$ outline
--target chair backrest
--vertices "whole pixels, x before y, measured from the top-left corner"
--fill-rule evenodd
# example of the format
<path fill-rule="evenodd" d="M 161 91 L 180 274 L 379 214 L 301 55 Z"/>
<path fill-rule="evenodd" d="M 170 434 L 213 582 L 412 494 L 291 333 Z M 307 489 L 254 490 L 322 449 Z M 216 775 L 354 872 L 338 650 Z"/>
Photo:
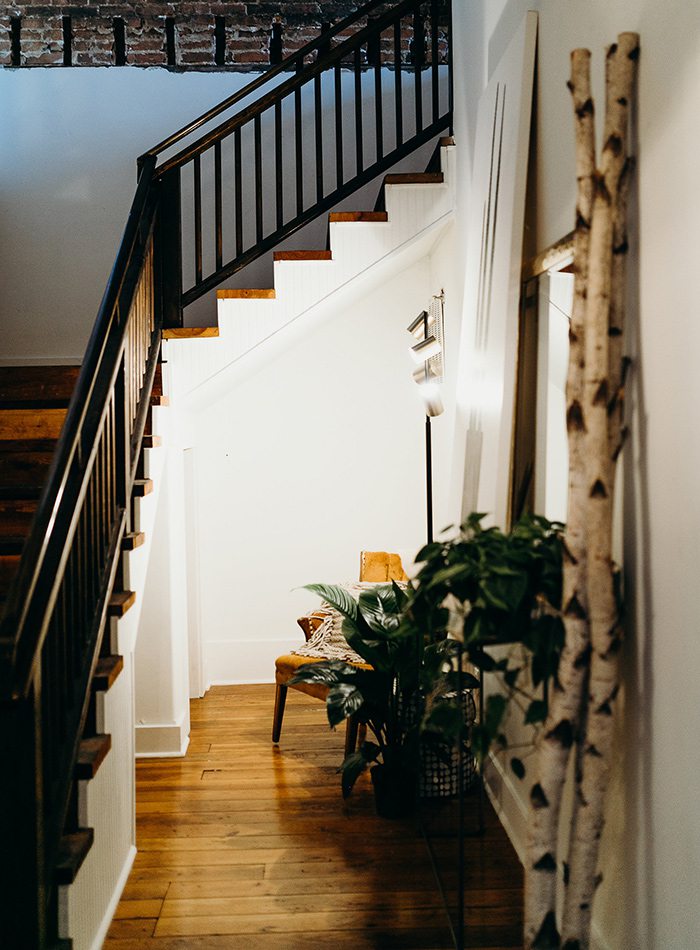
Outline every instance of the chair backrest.
<path fill-rule="evenodd" d="M 362 551 L 360 557 L 360 571 L 359 580 L 369 582 L 406 581 L 408 578 L 403 568 L 400 556 L 394 553 L 382 552 Z"/>

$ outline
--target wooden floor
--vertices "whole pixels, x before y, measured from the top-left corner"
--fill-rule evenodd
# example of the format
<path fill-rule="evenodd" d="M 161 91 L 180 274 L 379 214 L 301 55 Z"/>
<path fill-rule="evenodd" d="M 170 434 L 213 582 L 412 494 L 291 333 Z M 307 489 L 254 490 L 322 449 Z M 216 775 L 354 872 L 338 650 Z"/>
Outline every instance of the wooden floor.
<path fill-rule="evenodd" d="M 444 950 L 454 945 L 424 842 L 413 823 L 388 821 L 375 817 L 371 786 L 363 777 L 347 804 L 342 801 L 336 769 L 343 753 L 343 731 L 329 732 L 322 704 L 290 689 L 280 747 L 270 742 L 274 686 L 213 687 L 204 699 L 192 702 L 192 738 L 185 758 L 138 761 L 137 767 L 137 857 L 105 945 L 106 950 L 239 950 L 378 950 Z M 488 813 L 486 835 L 467 843 L 467 947 L 498 948 L 521 947 L 522 870 L 493 814 Z M 437 841 L 448 885 L 455 883 L 452 841 Z"/>

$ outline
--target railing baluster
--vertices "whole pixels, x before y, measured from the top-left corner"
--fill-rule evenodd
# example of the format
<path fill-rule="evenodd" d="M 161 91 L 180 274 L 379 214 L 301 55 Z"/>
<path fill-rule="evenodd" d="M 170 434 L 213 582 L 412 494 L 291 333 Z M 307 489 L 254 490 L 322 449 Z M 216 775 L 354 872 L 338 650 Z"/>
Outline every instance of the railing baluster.
<path fill-rule="evenodd" d="M 322 110 L 321 83 L 321 77 L 318 73 L 314 78 L 315 123 L 316 189 L 317 201 L 321 202 L 324 192 L 323 165 L 323 133 Z"/>
<path fill-rule="evenodd" d="M 259 113 L 255 116 L 254 123 L 255 174 L 256 241 L 261 243 L 263 236 L 263 207 L 262 162 L 261 123 L 261 117 Z"/>
<path fill-rule="evenodd" d="M 394 60 L 395 106 L 396 140 L 396 147 L 399 147 L 403 142 L 403 112 L 402 89 L 402 47 L 401 20 L 399 17 L 394 24 Z"/>
<path fill-rule="evenodd" d="M 194 236 L 195 240 L 195 278 L 197 283 L 201 282 L 203 266 L 202 263 L 202 217 L 201 194 L 201 166 L 200 155 L 197 155 L 194 160 L 194 228 L 195 232 Z"/>
<path fill-rule="evenodd" d="M 361 49 L 356 47 L 354 57 L 354 81 L 355 103 L 355 127 L 356 149 L 356 176 L 362 172 L 364 167 L 363 156 L 363 126 L 362 103 Z"/>
<path fill-rule="evenodd" d="M 454 107 L 453 66 L 453 31 L 452 2 L 447 2 L 447 53 L 448 75 L 448 107 L 450 118 L 450 123 L 449 132 L 451 136 L 454 131 L 453 125 Z"/>
<path fill-rule="evenodd" d="M 431 43 L 431 63 L 432 85 L 432 120 L 435 124 L 439 118 L 439 55 L 438 0 L 431 0 L 430 13 Z"/>
<path fill-rule="evenodd" d="M 234 133 L 234 182 L 235 204 L 236 255 L 239 256 L 243 254 L 243 224 L 242 201 L 242 158 L 241 131 L 238 127 Z"/>
<path fill-rule="evenodd" d="M 343 185 L 344 178 L 343 165 L 343 117 L 342 94 L 342 83 L 341 66 L 338 62 L 334 68 L 335 115 L 335 137 L 336 159 L 336 187 L 339 188 Z"/>
<path fill-rule="evenodd" d="M 301 88 L 297 87 L 294 91 L 294 111 L 295 133 L 295 161 L 296 183 L 296 208 L 298 216 L 302 214 L 304 202 L 303 187 L 303 152 L 302 127 Z"/>
<path fill-rule="evenodd" d="M 422 82 L 422 69 L 424 58 L 424 22 L 420 10 L 420 4 L 416 4 L 413 21 L 413 38 L 412 53 L 414 72 L 415 114 L 415 125 L 416 133 L 422 131 L 423 125 Z"/>
<path fill-rule="evenodd" d="M 216 141 L 214 148 L 215 201 L 215 224 L 216 234 L 215 239 L 216 243 L 215 247 L 216 267 L 217 270 L 221 268 L 223 261 L 223 228 L 222 205 L 222 162 L 221 141 Z M 141 365 L 143 367 L 145 361 L 142 360 Z M 141 340 L 146 335 L 142 333 Z"/>
<path fill-rule="evenodd" d="M 282 228 L 284 219 L 283 194 L 283 169 L 282 146 L 282 100 L 278 99 L 275 103 L 274 113 L 275 129 L 275 161 L 276 183 L 276 225 L 278 229 Z"/>
<path fill-rule="evenodd" d="M 382 91 L 381 58 L 381 34 L 379 34 L 377 41 L 377 55 L 374 67 L 375 107 L 376 160 L 379 161 L 383 158 L 384 151 L 383 140 L 383 114 Z"/>

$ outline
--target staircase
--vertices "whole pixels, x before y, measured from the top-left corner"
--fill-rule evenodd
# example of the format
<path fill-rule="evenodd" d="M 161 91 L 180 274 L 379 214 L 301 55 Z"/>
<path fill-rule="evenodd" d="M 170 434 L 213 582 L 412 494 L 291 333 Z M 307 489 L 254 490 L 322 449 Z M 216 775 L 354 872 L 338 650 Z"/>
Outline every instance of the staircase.
<path fill-rule="evenodd" d="M 194 387 L 363 277 L 379 257 L 398 253 L 432 231 L 449 213 L 449 142 L 440 143 L 429 169 L 411 178 L 392 176 L 391 166 L 452 129 L 451 15 L 447 0 L 370 1 L 288 59 L 139 158 L 138 187 L 82 366 L 5 368 L 0 370 L 0 752 L 8 780 L 0 784 L 0 836 L 10 860 L 0 862 L 0 883 L 5 909 L 0 918 L 0 946 L 15 950 L 98 946 L 133 857 L 133 781 L 126 797 L 113 790 L 133 768 L 133 656 L 138 587 L 144 581 L 148 502 L 158 482 L 151 477 L 159 439 L 152 426 L 154 405 L 165 405 L 158 369 L 162 339 L 208 338 L 221 345 L 212 362 L 187 382 Z M 327 248 L 309 252 L 277 251 L 274 289 L 262 293 L 232 288 L 219 293 L 221 331 L 189 327 L 188 308 L 311 221 L 330 212 Z M 374 211 L 333 211 L 337 205 L 381 175 L 386 175 Z M 393 197 L 403 189 L 413 196 L 399 204 Z"/>
<path fill-rule="evenodd" d="M 255 359 L 265 361 L 300 334 L 311 331 L 319 320 L 341 310 L 348 297 L 355 298 L 382 281 L 388 272 L 396 272 L 425 254 L 452 218 L 454 203 L 453 137 L 441 137 L 426 172 L 390 174 L 383 176 L 374 211 L 329 212 L 326 247 L 321 250 L 274 251 L 274 287 L 258 289 L 218 289 L 217 294 L 218 325 L 213 327 L 184 327 L 164 330 L 171 375 L 179 399 L 191 406 L 213 398 L 233 384 L 234 375 L 250 370 Z"/>

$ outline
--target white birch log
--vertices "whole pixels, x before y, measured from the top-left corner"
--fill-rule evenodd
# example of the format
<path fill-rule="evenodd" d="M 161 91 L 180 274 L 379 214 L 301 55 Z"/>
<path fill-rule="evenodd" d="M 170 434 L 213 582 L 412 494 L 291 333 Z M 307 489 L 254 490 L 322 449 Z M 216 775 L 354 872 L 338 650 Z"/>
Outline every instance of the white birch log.
<path fill-rule="evenodd" d="M 588 535 L 587 586 L 592 650 L 590 663 L 589 690 L 581 774 L 577 776 L 575 806 L 562 933 L 563 946 L 569 950 L 585 950 L 589 947 L 593 897 L 602 878 L 596 871 L 604 817 L 603 811 L 612 755 L 614 701 L 619 688 L 618 656 L 621 644 L 621 631 L 614 588 L 612 553 L 612 508 L 615 466 L 610 451 L 609 403 L 611 386 L 609 337 L 613 260 L 613 227 L 625 161 L 629 102 L 632 95 L 638 50 L 638 35 L 626 33 L 608 53 L 608 65 L 605 130 L 600 172 L 596 174 L 589 254 L 589 278 L 586 313 L 585 374 L 584 394 L 586 422 L 585 454 L 588 489 L 587 521 Z"/>
<path fill-rule="evenodd" d="M 590 51 L 580 48 L 572 52 L 570 89 L 573 99 L 575 119 L 577 194 L 576 225 L 574 239 L 574 296 L 569 337 L 569 358 L 567 384 L 567 424 L 569 455 L 568 513 L 565 540 L 562 607 L 566 636 L 557 678 L 552 687 L 548 717 L 538 743 L 535 779 L 530 791 L 530 814 L 525 906 L 525 946 L 535 948 L 557 947 L 559 939 L 556 926 L 557 848 L 561 798 L 571 749 L 579 734 L 580 713 L 588 664 L 589 638 L 586 604 L 586 484 L 584 458 L 585 426 L 583 404 L 584 322 L 588 273 L 588 253 L 593 197 L 593 178 L 595 170 L 594 110 L 590 87 Z"/>

